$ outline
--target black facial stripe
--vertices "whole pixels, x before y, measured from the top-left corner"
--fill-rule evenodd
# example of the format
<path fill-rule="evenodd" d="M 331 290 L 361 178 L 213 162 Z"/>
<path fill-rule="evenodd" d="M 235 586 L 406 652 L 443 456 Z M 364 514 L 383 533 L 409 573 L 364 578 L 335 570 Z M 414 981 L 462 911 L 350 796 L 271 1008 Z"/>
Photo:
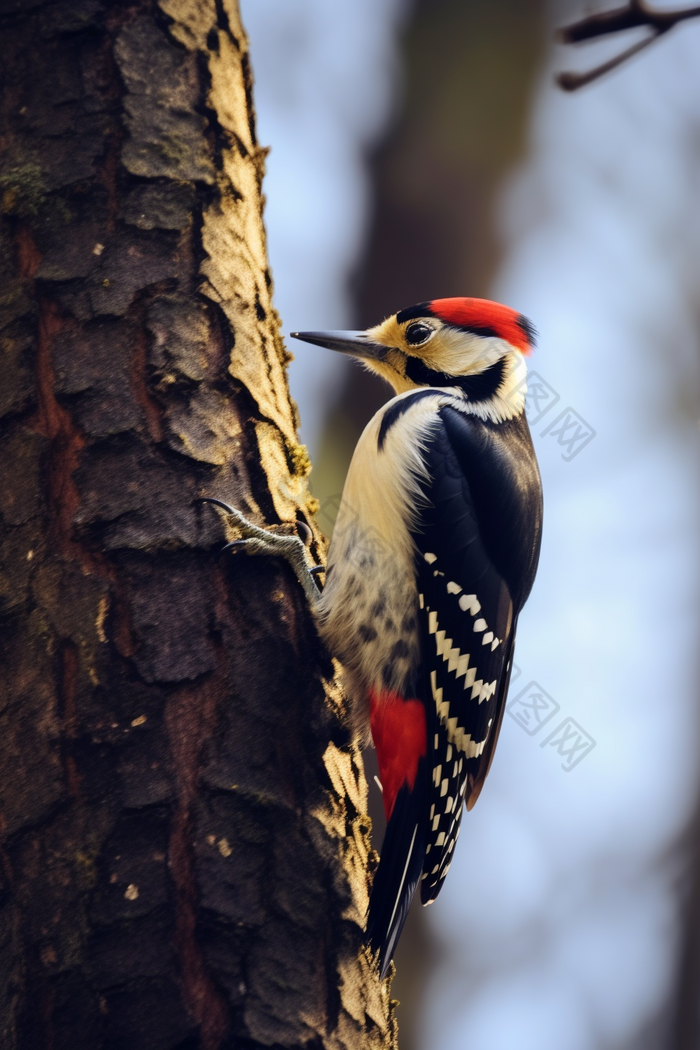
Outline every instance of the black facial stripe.
<path fill-rule="evenodd" d="M 495 395 L 504 378 L 506 363 L 505 358 L 500 359 L 484 371 L 476 374 L 461 376 L 454 376 L 432 370 L 417 358 L 409 356 L 406 363 L 406 374 L 413 382 L 433 387 L 457 387 L 464 391 L 469 400 L 475 402 L 484 401 Z"/>
<path fill-rule="evenodd" d="M 400 324 L 410 320 L 415 319 L 434 316 L 430 306 L 430 302 L 423 302 L 400 311 L 396 316 L 396 320 Z"/>
<path fill-rule="evenodd" d="M 382 450 L 389 430 L 401 417 L 408 409 L 418 401 L 427 396 L 434 396 L 433 391 L 427 390 L 422 390 L 414 393 L 391 405 L 385 412 L 381 422 L 377 440 L 377 447 L 380 452 Z"/>

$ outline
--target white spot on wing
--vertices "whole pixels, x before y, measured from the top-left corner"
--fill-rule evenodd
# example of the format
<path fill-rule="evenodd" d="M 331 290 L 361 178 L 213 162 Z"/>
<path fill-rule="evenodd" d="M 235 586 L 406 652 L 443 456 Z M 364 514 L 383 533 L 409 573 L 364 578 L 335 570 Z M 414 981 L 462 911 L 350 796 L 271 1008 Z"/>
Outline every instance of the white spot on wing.
<path fill-rule="evenodd" d="M 462 591 L 462 587 L 458 584 L 451 581 L 447 583 L 447 592 L 451 594 L 458 594 Z"/>
<path fill-rule="evenodd" d="M 443 691 L 442 687 L 437 687 L 436 680 L 436 672 L 432 671 L 430 675 L 431 687 L 437 711 L 439 717 L 443 718 L 447 718 L 449 714 L 449 703 L 443 700 Z"/>
<path fill-rule="evenodd" d="M 467 673 L 469 662 L 469 654 L 461 655 L 457 663 L 456 672 L 456 677 L 458 678 Z"/>
<path fill-rule="evenodd" d="M 424 556 L 425 561 L 429 564 L 433 564 L 437 560 L 437 556 L 433 553 L 425 553 Z"/>
<path fill-rule="evenodd" d="M 461 656 L 459 648 L 453 646 L 449 652 L 444 654 L 443 658 L 449 658 L 448 667 L 448 671 L 453 672 L 456 670 L 460 656 Z"/>
<path fill-rule="evenodd" d="M 485 630 L 487 626 L 486 619 L 480 618 L 475 621 L 473 628 L 474 632 L 480 632 Z"/>
<path fill-rule="evenodd" d="M 459 600 L 458 604 L 462 611 L 469 611 L 474 616 L 480 611 L 481 607 L 480 603 L 479 603 L 475 594 L 468 595 L 462 595 Z"/>
<path fill-rule="evenodd" d="M 479 697 L 479 703 L 489 699 L 495 693 L 496 685 L 496 679 L 490 683 L 484 683 L 481 689 Z"/>

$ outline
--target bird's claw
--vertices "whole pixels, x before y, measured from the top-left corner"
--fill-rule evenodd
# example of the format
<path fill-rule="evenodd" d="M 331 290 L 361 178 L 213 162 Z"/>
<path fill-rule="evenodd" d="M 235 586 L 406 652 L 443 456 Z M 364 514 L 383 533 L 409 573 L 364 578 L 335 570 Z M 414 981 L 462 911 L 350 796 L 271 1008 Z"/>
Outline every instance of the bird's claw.
<path fill-rule="evenodd" d="M 217 553 L 219 557 L 225 553 L 245 549 L 249 543 L 249 539 L 239 539 L 228 543 Z"/>
<path fill-rule="evenodd" d="M 197 504 L 202 503 L 210 503 L 217 506 L 222 509 L 228 514 L 234 517 L 239 516 L 239 512 L 226 503 L 216 498 L 210 497 L 198 497 L 193 501 Z"/>
<path fill-rule="evenodd" d="M 231 521 L 235 528 L 242 534 L 242 538 L 234 540 L 225 545 L 219 553 L 243 550 L 250 555 L 265 555 L 282 557 L 289 562 L 306 594 L 308 601 L 313 605 L 318 601 L 319 589 L 314 572 L 307 563 L 306 544 L 298 535 L 287 535 L 268 531 L 248 521 L 242 513 L 221 500 L 211 497 L 201 497 L 195 502 L 202 503 L 210 503 L 222 510 Z M 297 526 L 302 528 L 312 537 L 311 531 L 304 522 L 297 521 Z"/>
<path fill-rule="evenodd" d="M 304 521 L 297 519 L 296 522 L 297 529 L 303 531 L 301 538 L 306 547 L 310 547 L 313 538 L 313 534 L 310 528 Z"/>
<path fill-rule="evenodd" d="M 233 524 L 248 538 L 261 538 L 268 535 L 265 530 L 255 525 L 247 520 L 242 513 L 225 502 L 213 497 L 200 497 L 194 502 L 201 503 L 210 503 L 224 511 L 227 517 L 233 520 Z"/>

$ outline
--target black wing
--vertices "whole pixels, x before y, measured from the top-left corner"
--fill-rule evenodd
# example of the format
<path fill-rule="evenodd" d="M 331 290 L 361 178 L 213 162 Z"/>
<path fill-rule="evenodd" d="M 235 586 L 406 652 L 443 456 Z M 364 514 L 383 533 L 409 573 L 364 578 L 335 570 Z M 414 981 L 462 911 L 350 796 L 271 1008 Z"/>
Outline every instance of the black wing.
<path fill-rule="evenodd" d="M 470 809 L 482 786 L 493 753 L 505 703 L 518 614 L 532 586 L 539 553 L 542 507 L 539 475 L 525 418 L 497 425 L 486 423 L 445 405 L 439 412 L 440 423 L 430 438 L 423 455 L 430 480 L 424 488 L 425 502 L 415 534 L 421 629 L 422 690 L 428 714 L 430 780 L 428 792 L 428 826 L 421 895 L 424 904 L 435 899 L 450 866 L 465 801 Z"/>

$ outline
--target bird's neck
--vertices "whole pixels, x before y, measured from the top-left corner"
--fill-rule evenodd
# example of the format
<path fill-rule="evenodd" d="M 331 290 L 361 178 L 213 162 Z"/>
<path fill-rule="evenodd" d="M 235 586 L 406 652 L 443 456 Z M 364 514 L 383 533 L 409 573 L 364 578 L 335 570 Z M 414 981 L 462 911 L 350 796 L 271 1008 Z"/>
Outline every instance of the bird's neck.
<path fill-rule="evenodd" d="M 524 411 L 527 388 L 527 368 L 522 354 L 513 348 L 491 366 L 479 373 L 462 377 L 451 387 L 458 395 L 460 409 L 479 418 L 493 422 L 502 422 L 519 415 Z"/>

